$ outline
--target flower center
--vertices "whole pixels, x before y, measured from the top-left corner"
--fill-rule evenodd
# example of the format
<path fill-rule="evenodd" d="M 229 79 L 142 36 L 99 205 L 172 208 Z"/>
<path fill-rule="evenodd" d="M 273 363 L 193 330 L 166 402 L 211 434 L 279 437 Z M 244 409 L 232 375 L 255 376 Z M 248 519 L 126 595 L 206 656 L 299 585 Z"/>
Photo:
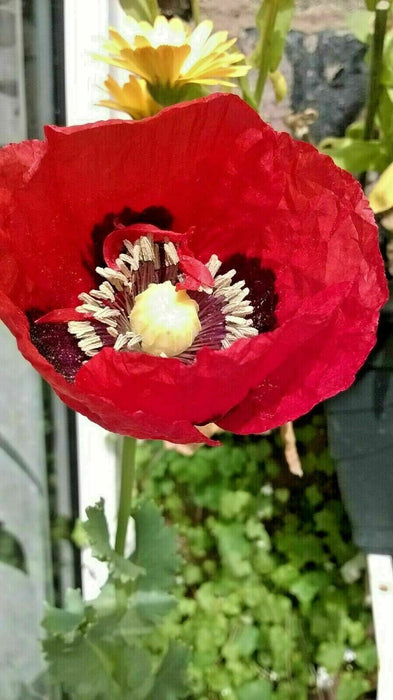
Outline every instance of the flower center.
<path fill-rule="evenodd" d="M 159 284 L 150 283 L 146 290 L 135 296 L 134 306 L 129 316 L 131 331 L 137 335 L 141 336 L 141 350 L 149 354 L 170 357 L 179 355 L 191 346 L 202 327 L 198 315 L 199 304 L 189 296 L 185 290 L 176 291 L 175 286 L 169 281 Z"/>
<path fill-rule="evenodd" d="M 183 251 L 160 230 L 146 224 L 137 224 L 128 228 L 130 232 L 135 233 L 135 226 L 147 232 L 132 242 L 128 240 L 124 226 L 109 235 L 106 240 L 110 241 L 108 261 L 112 267 L 97 267 L 96 271 L 104 280 L 99 287 L 79 296 L 82 304 L 75 309 L 81 314 L 81 320 L 68 322 L 68 331 L 78 339 L 78 345 L 88 360 L 107 346 L 119 352 L 143 352 L 162 357 L 176 357 L 184 363 L 193 363 L 200 348 L 207 347 L 214 350 L 225 349 L 238 340 L 258 335 L 258 330 L 253 324 L 253 308 L 249 300 L 249 289 L 241 279 L 234 282 L 235 269 L 229 269 L 223 274 L 218 274 L 222 262 L 214 254 L 205 265 Z M 157 229 L 157 241 L 154 236 Z"/>

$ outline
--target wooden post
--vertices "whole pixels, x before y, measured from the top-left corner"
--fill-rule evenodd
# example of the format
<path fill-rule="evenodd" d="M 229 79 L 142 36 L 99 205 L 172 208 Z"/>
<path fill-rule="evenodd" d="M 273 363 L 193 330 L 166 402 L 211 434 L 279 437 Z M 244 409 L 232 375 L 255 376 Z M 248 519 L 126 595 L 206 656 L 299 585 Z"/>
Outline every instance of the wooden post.
<path fill-rule="evenodd" d="M 118 1 L 110 0 L 64 0 L 65 40 L 66 106 L 67 125 L 79 124 L 123 116 L 96 104 L 105 96 L 103 83 L 109 71 L 108 65 L 93 58 L 93 54 L 102 53 L 102 45 L 108 34 L 108 28 L 112 23 L 118 26 L 125 18 Z M 101 497 L 105 499 L 105 510 L 112 536 L 114 541 L 117 501 L 117 476 L 115 451 L 110 444 L 111 436 L 105 431 L 82 416 L 77 416 L 79 501 L 80 517 L 84 520 L 86 507 L 98 501 Z M 90 599 L 96 596 L 106 577 L 106 567 L 91 556 L 90 550 L 83 550 L 82 555 L 82 586 L 84 597 Z"/>
<path fill-rule="evenodd" d="M 387 555 L 371 554 L 367 557 L 375 632 L 379 662 L 379 672 L 378 679 L 377 700 L 392 700 L 393 694 L 393 572 L 392 557 Z"/>

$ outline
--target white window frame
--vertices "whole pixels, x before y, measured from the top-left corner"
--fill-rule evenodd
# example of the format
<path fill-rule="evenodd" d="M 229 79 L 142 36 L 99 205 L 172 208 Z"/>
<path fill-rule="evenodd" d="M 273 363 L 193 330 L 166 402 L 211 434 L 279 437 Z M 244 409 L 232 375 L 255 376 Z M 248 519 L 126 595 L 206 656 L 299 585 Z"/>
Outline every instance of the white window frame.
<path fill-rule="evenodd" d="M 118 27 L 124 22 L 124 15 L 117 0 L 64 0 L 65 66 L 66 125 L 73 125 L 122 117 L 120 113 L 98 106 L 98 101 L 104 97 L 103 83 L 110 70 L 109 65 L 94 58 L 94 54 L 101 53 L 103 41 L 108 38 L 108 28 L 112 23 Z M 77 415 L 77 444 L 78 464 L 79 510 L 81 519 L 85 519 L 86 507 L 93 505 L 102 497 L 105 501 L 105 511 L 112 539 L 114 541 L 117 506 L 118 479 L 115 452 L 107 432 L 81 415 Z M 90 549 L 84 549 L 82 553 L 82 588 L 84 597 L 88 600 L 96 597 L 107 576 L 107 566 L 93 558 Z"/>

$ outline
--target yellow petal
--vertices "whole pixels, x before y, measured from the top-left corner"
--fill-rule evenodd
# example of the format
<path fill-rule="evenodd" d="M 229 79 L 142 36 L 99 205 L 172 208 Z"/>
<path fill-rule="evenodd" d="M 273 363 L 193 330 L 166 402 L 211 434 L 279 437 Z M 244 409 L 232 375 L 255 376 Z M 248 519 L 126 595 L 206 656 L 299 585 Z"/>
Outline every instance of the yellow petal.
<path fill-rule="evenodd" d="M 100 104 L 107 107 L 127 113 L 134 119 L 139 119 L 156 114 L 162 107 L 151 96 L 148 90 L 146 81 L 130 76 L 129 81 L 121 87 L 112 76 L 108 76 L 108 78 L 105 82 L 105 86 L 113 99 L 101 100 Z"/>
<path fill-rule="evenodd" d="M 369 199 L 370 205 L 376 215 L 392 208 L 393 208 L 393 163 L 391 163 L 381 175 L 379 179 L 369 195 Z"/>
<path fill-rule="evenodd" d="M 116 29 L 115 29 L 111 27 L 109 29 L 109 34 L 111 39 L 113 43 L 118 49 L 127 48 L 130 46 L 129 44 Z"/>
<path fill-rule="evenodd" d="M 229 51 L 237 39 L 228 39 L 227 31 L 220 31 L 213 34 L 213 23 L 208 20 L 201 22 L 191 33 L 187 25 L 178 18 L 168 20 L 160 14 L 152 25 L 147 22 L 139 22 L 129 17 L 130 37 L 126 38 L 114 29 L 110 28 L 110 40 L 105 44 L 109 55 L 100 59 L 112 65 L 123 68 L 144 79 L 151 85 L 162 88 L 180 86 L 190 83 L 232 86 L 226 79 L 245 75 L 251 69 L 244 64 L 244 55 L 238 51 Z"/>

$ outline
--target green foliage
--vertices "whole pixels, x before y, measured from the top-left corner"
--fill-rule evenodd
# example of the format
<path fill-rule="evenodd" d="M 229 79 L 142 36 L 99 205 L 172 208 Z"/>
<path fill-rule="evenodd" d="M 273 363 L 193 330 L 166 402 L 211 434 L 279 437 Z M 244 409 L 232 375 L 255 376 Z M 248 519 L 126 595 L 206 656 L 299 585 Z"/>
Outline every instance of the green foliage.
<path fill-rule="evenodd" d="M 249 61 L 258 69 L 258 75 L 254 92 L 251 92 L 247 76 L 239 81 L 244 99 L 253 107 L 258 110 L 262 97 L 267 77 L 270 76 L 277 101 L 283 99 L 287 92 L 287 86 L 284 76 L 277 70 L 282 58 L 286 39 L 295 5 L 294 0 L 263 0 L 256 16 L 256 26 L 259 34 L 256 46 Z"/>
<path fill-rule="evenodd" d="M 261 65 L 263 53 L 268 53 L 268 69 L 270 73 L 276 71 L 280 63 L 284 49 L 287 34 L 289 30 L 296 0 L 264 0 L 257 14 L 256 23 L 259 34 L 259 39 L 251 59 L 254 65 L 258 67 Z M 274 22 L 273 30 L 271 33 L 270 20 L 271 9 L 274 4 L 276 7 L 276 12 Z"/>
<path fill-rule="evenodd" d="M 370 40 L 370 36 L 372 32 L 372 25 L 374 16 L 373 13 L 367 10 L 356 10 L 356 12 L 349 13 L 347 23 L 348 27 L 354 36 L 361 42 L 367 44 Z"/>
<path fill-rule="evenodd" d="M 138 21 L 147 21 L 153 24 L 155 19 L 159 13 L 159 8 L 157 0 L 119 0 L 121 6 L 127 15 L 128 14 Z"/>
<path fill-rule="evenodd" d="M 393 160 L 393 30 L 391 29 L 385 36 L 377 99 L 377 104 L 374 133 L 368 135 L 373 137 L 364 141 L 365 122 L 357 122 L 348 126 L 344 138 L 325 138 L 319 145 L 319 149 L 324 153 L 331 156 L 337 165 L 356 175 L 369 171 L 382 173 Z M 370 64 L 370 52 L 373 40 L 373 32 L 376 0 L 366 0 L 367 10 L 362 11 L 356 10 L 349 16 L 348 21 L 349 28 L 357 39 L 370 46 L 366 56 L 366 61 Z"/>
<path fill-rule="evenodd" d="M 174 575 L 179 564 L 175 531 L 166 527 L 162 516 L 153 503 L 147 502 L 134 513 L 136 537 L 136 546 L 135 551 L 131 558 L 132 562 L 146 571 L 146 575 L 139 580 L 139 589 L 144 590 L 167 590 L 172 584 Z"/>
<path fill-rule="evenodd" d="M 354 173 L 364 172 L 368 170 L 374 170 L 381 173 L 389 163 L 389 152 L 386 151 L 380 140 L 376 140 L 365 141 L 360 138 L 351 138 L 347 136 L 342 138 L 335 138 L 329 137 L 324 139 L 319 146 L 320 150 L 326 155 L 330 155 L 338 166 Z"/>
<path fill-rule="evenodd" d="M 114 549 L 110 546 L 108 527 L 104 512 L 104 502 L 102 498 L 94 507 L 89 507 L 86 509 L 87 521 L 82 525 L 91 547 L 93 556 L 102 561 L 108 562 L 112 577 L 121 579 L 124 583 L 134 580 L 140 575 L 145 573 L 143 569 L 137 566 L 127 559 L 116 553 Z"/>
<path fill-rule="evenodd" d="M 0 561 L 8 565 L 19 569 L 25 573 L 27 573 L 25 555 L 22 546 L 16 537 L 6 530 L 0 521 Z"/>
<path fill-rule="evenodd" d="M 314 700 L 318 697 L 317 670 L 322 667 L 339 689 L 341 700 L 360 700 L 368 689 L 375 687 L 377 662 L 374 643 L 368 636 L 372 613 L 365 604 L 364 561 L 351 542 L 349 526 L 339 495 L 333 464 L 327 450 L 324 418 L 317 414 L 299 424 L 296 430 L 305 474 L 302 480 L 290 474 L 283 458 L 280 440 L 276 432 L 267 437 L 241 438 L 224 435 L 222 448 L 203 447 L 190 459 L 173 452 L 159 453 L 157 445 L 144 442 L 138 454 L 140 491 L 160 503 L 165 516 L 177 524 L 183 558 L 179 602 L 158 632 L 146 638 L 148 648 L 155 652 L 166 647 L 169 639 L 181 639 L 192 648 L 189 700 L 218 700 L 223 697 L 233 700 Z M 349 663 L 346 656 L 349 649 L 355 659 Z"/>
<path fill-rule="evenodd" d="M 176 598 L 167 591 L 173 586 L 175 573 L 179 562 L 176 552 L 174 533 L 165 524 L 157 508 L 148 502 L 140 504 L 135 514 L 136 550 L 130 559 L 121 557 L 110 545 L 108 528 L 102 500 L 93 507 L 87 509 L 87 521 L 81 525 L 95 556 L 108 564 L 109 576 L 98 597 L 94 601 L 84 602 L 78 590 L 68 590 L 63 610 L 48 605 L 42 625 L 47 635 L 43 642 L 50 680 L 67 692 L 72 700 L 101 700 L 105 698 L 137 700 L 175 700 L 184 696 L 188 650 L 178 642 L 165 644 L 158 650 L 146 649 L 146 640 L 159 628 L 165 617 L 176 607 Z"/>

